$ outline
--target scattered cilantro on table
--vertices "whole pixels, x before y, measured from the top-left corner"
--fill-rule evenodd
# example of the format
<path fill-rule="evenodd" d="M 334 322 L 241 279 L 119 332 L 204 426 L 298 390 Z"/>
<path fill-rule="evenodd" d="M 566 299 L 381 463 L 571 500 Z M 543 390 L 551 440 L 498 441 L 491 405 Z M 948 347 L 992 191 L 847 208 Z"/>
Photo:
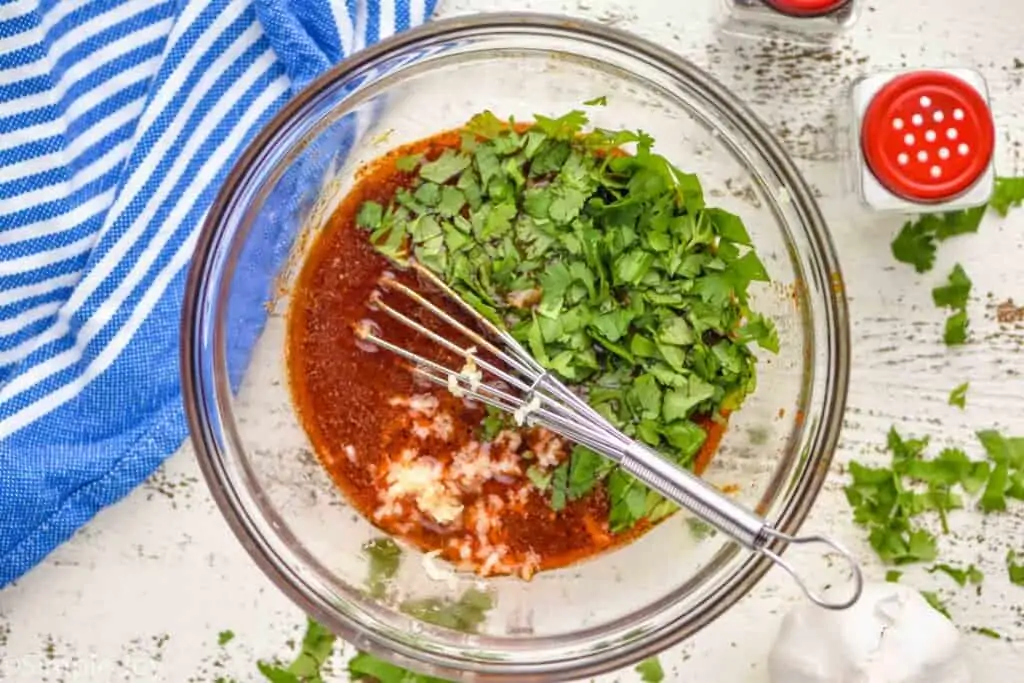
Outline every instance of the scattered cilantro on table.
<path fill-rule="evenodd" d="M 947 284 L 934 288 L 932 292 L 933 299 L 936 306 L 961 310 L 965 308 L 972 288 L 972 283 L 960 264 L 956 264 L 949 276 Z"/>
<path fill-rule="evenodd" d="M 944 340 L 947 345 L 963 344 L 966 340 L 968 323 L 966 307 L 972 287 L 972 283 L 960 264 L 956 264 L 948 277 L 947 283 L 932 290 L 933 300 L 936 306 L 954 309 L 956 312 L 947 319 Z"/>
<path fill-rule="evenodd" d="M 1015 585 L 1024 586 L 1024 563 L 1016 564 L 1017 554 L 1012 549 L 1007 553 L 1006 562 L 1009 579 Z M 1024 555 L 1020 558 L 1024 561 Z"/>
<path fill-rule="evenodd" d="M 406 163 L 418 175 L 385 206 L 369 200 L 360 207 L 357 220 L 379 252 L 402 265 L 411 258 L 440 276 L 483 316 L 505 327 L 546 368 L 569 383 L 584 386 L 589 403 L 613 424 L 684 466 L 691 466 L 707 435 L 697 420 L 737 409 L 756 384 L 754 345 L 776 353 L 780 342 L 773 322 L 748 307 L 749 284 L 770 279 L 739 216 L 706 205 L 698 177 L 684 172 L 653 151 L 653 138 L 641 131 L 584 130 L 588 115 L 578 109 L 555 119 L 539 115 L 526 127 L 501 120 L 488 110 L 472 118 L 465 127 L 460 148 L 445 149 L 437 158 Z M 613 532 L 628 529 L 642 519 L 654 520 L 674 511 L 670 503 L 583 446 L 545 482 L 555 511 L 604 483 L 610 499 L 609 521 Z M 586 104 L 603 105 L 603 97 Z"/>
<path fill-rule="evenodd" d="M 850 482 L 845 489 L 847 499 L 853 509 L 855 521 L 869 531 L 869 542 L 883 562 L 897 565 L 918 562 L 934 562 L 937 555 L 936 536 L 915 522 L 921 515 L 932 513 L 938 517 L 943 533 L 948 533 L 947 512 L 965 507 L 967 497 L 977 497 L 976 506 L 985 513 L 1006 510 L 1008 498 L 1024 500 L 1024 438 L 1004 436 L 993 430 L 980 431 L 977 435 L 986 455 L 985 460 L 972 460 L 962 449 L 946 448 L 933 458 L 925 459 L 928 438 L 904 438 L 892 427 L 887 438 L 887 450 L 892 456 L 888 467 L 869 467 L 855 461 L 849 465 Z M 968 568 L 966 576 L 971 583 L 978 576 Z"/>
<path fill-rule="evenodd" d="M 985 212 L 985 206 L 965 210 L 940 214 L 925 214 L 912 221 L 906 222 L 891 245 L 893 256 L 899 261 L 912 265 L 919 274 L 930 271 L 934 265 L 937 247 L 937 243 L 958 235 L 977 232 Z"/>
<path fill-rule="evenodd" d="M 969 388 L 969 383 L 965 382 L 957 386 L 950 393 L 948 404 L 954 406 L 964 409 L 966 405 L 966 395 Z"/>
<path fill-rule="evenodd" d="M 945 603 L 941 599 L 935 591 L 927 591 L 921 590 L 920 593 L 931 607 L 947 618 L 952 621 L 952 618 Z"/>
<path fill-rule="evenodd" d="M 906 221 L 892 243 L 891 250 L 896 260 L 912 265 L 919 274 L 930 271 L 934 265 L 938 243 L 954 236 L 977 232 L 988 207 L 1005 217 L 1011 207 L 1018 207 L 1024 204 L 1024 178 L 997 178 L 990 202 L 986 205 L 965 210 L 940 214 L 923 214 L 914 221 Z M 946 345 L 961 345 L 967 342 L 969 323 L 966 306 L 972 284 L 961 266 L 957 263 L 946 284 L 932 290 L 935 305 L 955 310 L 946 320 L 943 338 Z"/>
<path fill-rule="evenodd" d="M 965 310 L 960 310 L 947 318 L 944 329 L 943 342 L 949 346 L 961 345 L 967 342 L 968 334 L 969 320 Z"/>
<path fill-rule="evenodd" d="M 313 619 L 308 619 L 306 630 L 299 653 L 294 661 L 286 667 L 259 661 L 257 665 L 259 671 L 270 683 L 324 683 L 324 666 L 333 651 L 336 640 L 336 636 Z"/>
<path fill-rule="evenodd" d="M 980 585 L 983 581 L 984 577 L 983 573 L 972 564 L 965 569 L 959 569 L 946 564 L 936 564 L 927 571 L 931 573 L 942 572 L 951 578 L 958 586 L 964 587 L 969 583 L 976 586 Z"/>
<path fill-rule="evenodd" d="M 981 627 L 973 626 L 975 627 L 970 627 L 970 631 L 979 635 L 998 640 L 1002 639 L 1002 635 L 996 631 L 990 628 L 985 627 Z"/>
<path fill-rule="evenodd" d="M 1011 208 L 1016 207 L 1020 207 L 1024 201 L 1024 178 L 998 178 L 996 184 L 994 192 L 989 204 L 999 215 L 1005 217 Z"/>
<path fill-rule="evenodd" d="M 376 683 L 450 683 L 444 679 L 418 674 L 385 661 L 366 653 L 360 652 L 349 661 L 347 668 L 351 681 L 376 681 Z"/>
<path fill-rule="evenodd" d="M 995 430 L 978 431 L 976 436 L 984 451 L 985 460 L 972 460 L 962 449 L 946 448 L 933 458 L 925 458 L 929 438 L 904 438 L 892 427 L 887 438 L 887 450 L 892 456 L 888 467 L 870 467 L 851 461 L 849 468 L 851 479 L 845 490 L 848 501 L 853 509 L 855 522 L 867 529 L 869 543 L 884 563 L 888 565 L 935 562 L 938 554 L 937 537 L 919 523 L 920 516 L 933 513 L 938 516 L 943 533 L 949 533 L 947 512 L 967 506 L 970 496 L 980 511 L 989 513 L 1007 510 L 1007 499 L 1024 500 L 1024 437 L 1008 437 Z M 929 573 L 944 573 L 960 587 L 975 586 L 980 595 L 984 575 L 974 564 L 961 569 L 944 563 L 935 563 L 928 569 Z M 1024 564 L 1016 564 L 1016 556 L 1012 549 L 1005 558 L 1011 583 L 1024 586 Z M 948 618 L 949 614 L 936 592 L 920 591 L 929 604 Z M 898 582 L 902 576 L 901 570 L 888 569 L 885 576 L 886 582 Z"/>
<path fill-rule="evenodd" d="M 661 683 L 664 679 L 664 671 L 659 659 L 655 656 L 642 662 L 635 667 L 635 671 L 641 676 L 641 680 L 645 683 Z"/>
<path fill-rule="evenodd" d="M 223 630 L 218 635 L 218 645 L 224 646 L 234 639 L 235 635 L 233 631 L 229 630 Z"/>
<path fill-rule="evenodd" d="M 892 244 L 892 254 L 898 261 L 911 264 L 919 274 L 929 271 L 934 265 L 937 243 L 958 235 L 977 232 L 988 207 L 1005 217 L 1011 207 L 1019 207 L 1024 201 L 1024 178 L 1001 177 L 996 179 L 992 197 L 987 205 L 964 210 L 939 214 L 923 214 L 915 220 L 905 222 Z"/>

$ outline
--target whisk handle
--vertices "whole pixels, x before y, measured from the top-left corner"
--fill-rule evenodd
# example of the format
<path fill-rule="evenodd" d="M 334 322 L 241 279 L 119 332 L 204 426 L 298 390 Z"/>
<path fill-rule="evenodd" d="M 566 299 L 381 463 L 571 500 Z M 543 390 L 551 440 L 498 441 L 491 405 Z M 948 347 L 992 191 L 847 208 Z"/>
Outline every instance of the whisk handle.
<path fill-rule="evenodd" d="M 720 531 L 728 535 L 749 549 L 757 550 L 771 538 L 766 532 L 767 524 L 762 518 L 727 498 L 717 489 L 691 473 L 674 464 L 635 440 L 623 453 L 620 464 L 625 470 L 678 505 L 694 514 Z"/>
<path fill-rule="evenodd" d="M 762 554 L 790 575 L 808 598 L 821 607 L 832 610 L 842 610 L 854 605 L 862 593 L 864 582 L 862 570 L 852 553 L 832 539 L 817 535 L 795 537 L 779 531 L 757 515 L 726 497 L 717 489 L 638 442 L 633 441 L 619 456 L 620 466 L 641 481 L 754 552 Z M 770 545 L 773 540 L 788 544 L 824 546 L 829 553 L 836 553 L 843 557 L 852 570 L 852 590 L 844 596 L 837 597 L 812 590 L 805 579 Z"/>

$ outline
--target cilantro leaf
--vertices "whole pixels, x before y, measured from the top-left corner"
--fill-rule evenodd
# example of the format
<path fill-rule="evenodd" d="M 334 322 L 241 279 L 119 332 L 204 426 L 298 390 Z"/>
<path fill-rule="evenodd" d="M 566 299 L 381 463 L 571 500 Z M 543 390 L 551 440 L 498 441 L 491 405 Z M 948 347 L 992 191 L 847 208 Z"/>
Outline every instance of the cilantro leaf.
<path fill-rule="evenodd" d="M 256 667 L 265 678 L 273 683 L 323 683 L 322 668 L 332 653 L 337 639 L 335 635 L 313 619 L 308 619 L 306 631 L 303 638 L 300 651 L 295 660 L 285 668 L 276 665 L 258 662 Z"/>
<path fill-rule="evenodd" d="M 949 346 L 965 344 L 967 340 L 969 323 L 966 312 L 967 311 L 961 310 L 951 316 L 946 320 L 943 340 Z"/>
<path fill-rule="evenodd" d="M 1007 178 L 1001 177 L 996 179 L 995 187 L 989 204 L 1000 216 L 1004 217 L 1008 215 L 1010 209 L 1014 207 L 1020 207 L 1024 201 L 1024 178 Z"/>
<path fill-rule="evenodd" d="M 936 250 L 934 232 L 927 225 L 919 221 L 917 222 L 906 222 L 892 243 L 891 248 L 893 256 L 899 261 L 912 265 L 919 274 L 929 271 L 934 264 Z"/>
<path fill-rule="evenodd" d="M 899 261 L 913 265 L 918 273 L 928 272 L 933 267 L 936 253 L 936 242 L 958 235 L 977 232 L 985 212 L 985 206 L 965 210 L 940 214 L 923 214 L 914 221 L 909 221 L 904 224 L 891 246 L 894 257 Z"/>
<path fill-rule="evenodd" d="M 1005 511 L 1007 507 L 1006 498 L 1006 493 L 1009 486 L 1009 470 L 1006 462 L 1000 462 L 995 465 L 984 491 L 979 501 L 979 507 L 984 512 Z"/>
<path fill-rule="evenodd" d="M 535 124 L 538 129 L 550 138 L 554 139 L 571 140 L 582 131 L 583 126 L 587 124 L 589 119 L 585 112 L 578 110 L 574 110 L 558 118 L 550 118 L 539 114 L 535 114 Z"/>
<path fill-rule="evenodd" d="M 966 404 L 966 395 L 969 388 L 969 383 L 965 382 L 954 388 L 950 393 L 948 403 L 950 405 L 959 407 L 960 409 L 964 409 Z"/>
<path fill-rule="evenodd" d="M 421 178 L 435 183 L 442 184 L 447 182 L 467 168 L 471 164 L 470 156 L 447 149 L 436 159 L 421 165 L 419 172 Z"/>
<path fill-rule="evenodd" d="M 934 302 L 937 307 L 946 307 L 956 309 L 965 309 L 973 284 L 960 265 L 956 264 L 948 278 L 948 284 L 933 289 L 932 293 Z"/>
<path fill-rule="evenodd" d="M 696 376 L 692 376 L 686 381 L 684 386 L 667 392 L 664 397 L 663 417 L 665 421 L 671 423 L 677 420 L 686 420 L 695 407 L 714 396 L 714 387 Z"/>
<path fill-rule="evenodd" d="M 970 628 L 971 632 L 990 638 L 995 639 L 1002 639 L 1002 636 L 996 631 L 990 628 L 984 627 L 979 627 L 975 626 Z"/>
<path fill-rule="evenodd" d="M 1012 584 L 1019 586 L 1024 586 L 1024 564 L 1020 564 L 1016 563 L 1017 555 L 1012 549 L 1007 554 L 1006 561 L 1009 578 Z"/>
<path fill-rule="evenodd" d="M 1007 437 L 995 430 L 983 430 L 977 432 L 977 436 L 988 456 L 994 463 L 1007 463 L 1011 468 L 1016 469 L 1024 468 L 1024 437 Z"/>
<path fill-rule="evenodd" d="M 399 157 L 396 159 L 395 164 L 396 169 L 402 172 L 414 172 L 423 159 L 423 154 L 413 154 Z"/>
<path fill-rule="evenodd" d="M 664 672 L 658 657 L 652 657 L 642 662 L 635 667 L 635 671 L 640 675 L 643 683 L 661 683 L 664 679 Z"/>
<path fill-rule="evenodd" d="M 466 125 L 466 130 L 483 138 L 490 139 L 497 137 L 502 131 L 506 129 L 506 123 L 501 120 L 490 110 L 486 110 L 473 116 Z"/>
<path fill-rule="evenodd" d="M 551 481 L 552 492 L 551 503 L 552 509 L 557 512 L 563 510 L 569 498 L 569 485 L 568 481 L 569 471 L 569 462 L 564 462 L 555 469 Z"/>
<path fill-rule="evenodd" d="M 278 666 L 258 661 L 257 666 L 258 671 L 271 683 L 306 683 L 293 673 Z M 322 683 L 322 681 L 314 680 L 307 683 Z"/>
<path fill-rule="evenodd" d="M 937 239 L 942 240 L 958 235 L 977 232 L 985 213 L 986 206 L 981 206 L 954 212 L 944 213 L 937 217 L 928 217 L 934 225 L 935 234 Z"/>
<path fill-rule="evenodd" d="M 589 100 L 583 102 L 585 106 L 607 106 L 607 96 L 600 96 Z"/>
<path fill-rule="evenodd" d="M 362 204 L 358 212 L 356 220 L 358 226 L 363 228 L 374 229 L 379 228 L 383 220 L 383 207 L 379 203 L 372 201 L 367 201 Z"/>
<path fill-rule="evenodd" d="M 972 564 L 965 569 L 959 569 L 946 564 L 938 564 L 928 569 L 929 573 L 941 572 L 950 577 L 958 586 L 963 587 L 970 583 L 973 585 L 979 585 L 983 580 L 983 573 Z"/>
<path fill-rule="evenodd" d="M 948 619 L 952 619 L 947 607 L 945 605 L 936 592 L 935 591 L 919 591 L 922 596 L 931 607 Z"/>
<path fill-rule="evenodd" d="M 235 635 L 233 631 L 229 630 L 224 630 L 219 633 L 217 641 L 219 646 L 223 646 L 227 644 L 234 639 Z"/>
<path fill-rule="evenodd" d="M 443 679 L 417 674 L 363 652 L 359 652 L 349 661 L 347 667 L 351 681 L 374 681 L 378 683 L 450 683 Z"/>

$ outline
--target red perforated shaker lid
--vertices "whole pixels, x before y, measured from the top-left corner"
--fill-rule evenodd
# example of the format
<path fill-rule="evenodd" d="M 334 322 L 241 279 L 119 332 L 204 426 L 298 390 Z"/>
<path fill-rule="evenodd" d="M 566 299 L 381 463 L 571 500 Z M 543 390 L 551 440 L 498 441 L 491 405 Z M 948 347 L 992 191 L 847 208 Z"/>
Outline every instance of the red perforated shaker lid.
<path fill-rule="evenodd" d="M 848 4 L 851 0 L 763 0 L 767 5 L 787 14 L 803 17 L 813 17 L 825 15 L 835 11 Z"/>
<path fill-rule="evenodd" d="M 944 72 L 925 71 L 906 74 L 895 78 L 879 91 L 867 109 L 863 123 L 861 144 L 867 165 L 882 185 L 892 193 L 910 201 L 939 202 L 957 197 L 975 184 L 988 168 L 994 151 L 995 135 L 991 111 L 979 91 L 960 78 Z"/>

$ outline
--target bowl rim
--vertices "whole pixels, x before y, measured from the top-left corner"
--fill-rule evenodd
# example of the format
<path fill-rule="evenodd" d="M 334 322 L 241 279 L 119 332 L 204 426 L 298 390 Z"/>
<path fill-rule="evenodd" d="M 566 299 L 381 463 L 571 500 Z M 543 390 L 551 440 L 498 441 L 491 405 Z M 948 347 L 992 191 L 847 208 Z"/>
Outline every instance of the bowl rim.
<path fill-rule="evenodd" d="M 750 107 L 695 63 L 634 33 L 592 21 L 553 14 L 530 12 L 493 12 L 437 19 L 387 38 L 348 57 L 319 76 L 291 98 L 251 140 L 236 160 L 212 203 L 197 240 L 185 287 L 180 332 L 180 363 L 184 407 L 197 460 L 217 507 L 251 558 L 276 587 L 303 610 L 343 638 L 375 654 L 424 668 L 436 675 L 457 676 L 472 672 L 476 681 L 559 680 L 594 676 L 630 665 L 672 647 L 714 621 L 758 584 L 773 564 L 761 554 L 749 558 L 729 579 L 714 587 L 693 620 L 649 633 L 621 647 L 572 659 L 520 665 L 506 661 L 457 660 L 434 653 L 425 653 L 361 628 L 347 616 L 334 611 L 295 584 L 290 573 L 255 536 L 229 485 L 204 407 L 201 362 L 204 353 L 199 322 L 204 313 L 208 289 L 207 272 L 219 238 L 222 221 L 266 147 L 290 127 L 293 118 L 334 83 L 402 49 L 427 41 L 477 36 L 491 32 L 524 28 L 560 34 L 567 39 L 596 38 L 620 48 L 627 46 L 634 55 L 701 82 L 705 94 L 716 103 L 733 109 L 733 123 L 786 182 L 791 204 L 798 212 L 813 254 L 829 281 L 816 283 L 821 289 L 828 334 L 822 341 L 829 351 L 822 392 L 827 399 L 821 422 L 816 466 L 805 469 L 796 485 L 802 492 L 779 512 L 778 529 L 793 535 L 803 524 L 826 479 L 840 435 L 847 398 L 850 372 L 849 316 L 842 275 L 834 244 L 813 192 L 789 154 Z M 781 542 L 768 547 L 783 553 Z"/>

